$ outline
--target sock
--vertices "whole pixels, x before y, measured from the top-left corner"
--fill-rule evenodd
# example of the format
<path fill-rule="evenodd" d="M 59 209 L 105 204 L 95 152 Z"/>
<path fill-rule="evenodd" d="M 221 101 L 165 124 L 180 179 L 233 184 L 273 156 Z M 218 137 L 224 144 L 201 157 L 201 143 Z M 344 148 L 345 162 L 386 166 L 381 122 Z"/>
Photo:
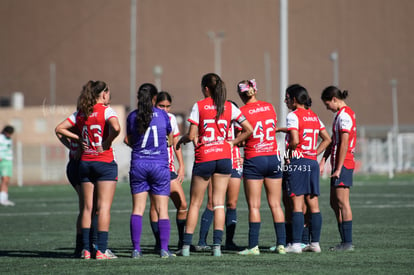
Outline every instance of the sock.
<path fill-rule="evenodd" d="M 249 247 L 247 248 L 251 249 L 258 245 L 260 229 L 261 223 L 259 222 L 257 223 L 249 222 Z"/>
<path fill-rule="evenodd" d="M 89 238 L 90 236 L 90 245 L 96 244 L 95 245 L 97 250 L 98 248 L 99 250 L 98 239 L 98 215 L 94 214 L 92 217 L 91 222 L 91 226 L 90 233 Z"/>
<path fill-rule="evenodd" d="M 104 254 L 107 248 L 108 238 L 108 232 L 106 231 L 98 231 L 97 234 L 97 242 L 99 251 L 100 251 Z"/>
<path fill-rule="evenodd" d="M 170 220 L 168 219 L 160 219 L 158 222 L 159 231 L 160 247 L 160 248 L 165 250 L 168 251 L 168 246 L 170 238 L 170 230 L 171 232 Z"/>
<path fill-rule="evenodd" d="M 178 248 L 180 249 L 183 243 L 184 233 L 185 226 L 186 222 L 186 219 L 176 219 L 176 223 L 178 232 L 179 242 L 179 246 Z"/>
<path fill-rule="evenodd" d="M 79 252 L 80 253 L 82 249 L 83 245 L 83 237 L 81 233 L 77 233 L 76 236 L 76 242 L 75 253 Z"/>
<path fill-rule="evenodd" d="M 343 243 L 350 244 L 352 244 L 352 220 L 348 221 L 344 221 L 342 222 L 343 234 Z"/>
<path fill-rule="evenodd" d="M 213 233 L 213 245 L 221 245 L 223 233 L 223 230 L 214 230 Z"/>
<path fill-rule="evenodd" d="M 322 217 L 320 212 L 316 213 L 312 213 L 311 216 L 311 226 L 310 230 L 311 240 L 313 242 L 318 242 L 320 241 L 320 237 L 322 224 Z"/>
<path fill-rule="evenodd" d="M 8 200 L 8 193 L 4 192 L 0 192 L 0 201 L 3 202 Z"/>
<path fill-rule="evenodd" d="M 309 244 L 310 242 L 309 236 L 310 234 L 309 226 L 307 225 L 305 225 L 302 232 L 302 243 L 305 244 Z"/>
<path fill-rule="evenodd" d="M 150 220 L 150 224 L 156 243 L 157 244 L 155 245 L 158 249 L 160 246 L 160 239 L 159 224 L 157 220 L 157 222 L 151 221 Z"/>
<path fill-rule="evenodd" d="M 292 215 L 292 243 L 301 243 L 302 236 L 302 232 L 304 227 L 304 216 L 302 212 L 293 212 Z"/>
<path fill-rule="evenodd" d="M 140 245 L 140 241 L 142 229 L 142 216 L 138 215 L 133 215 L 132 213 L 130 221 L 130 227 L 131 239 L 134 251 L 135 250 L 141 251 Z"/>
<path fill-rule="evenodd" d="M 286 234 L 285 223 L 283 222 L 281 223 L 274 223 L 274 227 L 276 235 L 276 243 L 277 245 L 281 245 L 286 246 Z"/>
<path fill-rule="evenodd" d="M 184 233 L 183 241 L 183 245 L 188 245 L 189 247 L 192 243 L 192 240 L 193 234 L 188 233 Z"/>
<path fill-rule="evenodd" d="M 207 245 L 207 238 L 209 229 L 213 220 L 214 214 L 215 213 L 207 208 L 206 208 L 202 215 L 200 225 L 199 240 L 198 245 Z"/>
<path fill-rule="evenodd" d="M 83 249 L 90 251 L 90 237 L 89 239 L 90 232 L 90 228 L 83 228 L 81 229 L 82 233 L 82 237 Z"/>
<path fill-rule="evenodd" d="M 286 243 L 292 243 L 292 224 L 290 223 L 285 223 L 286 240 Z"/>
<path fill-rule="evenodd" d="M 341 243 L 344 243 L 344 235 L 342 223 L 338 223 L 338 230 L 340 235 L 341 241 Z"/>
<path fill-rule="evenodd" d="M 237 222 L 237 213 L 236 209 L 233 209 L 227 208 L 226 212 L 226 216 L 225 221 L 226 219 L 226 244 L 232 244 L 235 232 L 235 230 Z"/>

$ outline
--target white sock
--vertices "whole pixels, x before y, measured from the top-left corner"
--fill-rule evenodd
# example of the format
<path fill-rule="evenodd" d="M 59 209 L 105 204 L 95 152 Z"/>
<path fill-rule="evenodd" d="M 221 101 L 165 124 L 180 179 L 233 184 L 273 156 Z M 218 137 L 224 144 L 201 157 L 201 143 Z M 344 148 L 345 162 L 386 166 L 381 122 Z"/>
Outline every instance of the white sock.
<path fill-rule="evenodd" d="M 8 193 L 4 192 L 0 192 L 0 201 L 3 202 L 8 200 Z"/>

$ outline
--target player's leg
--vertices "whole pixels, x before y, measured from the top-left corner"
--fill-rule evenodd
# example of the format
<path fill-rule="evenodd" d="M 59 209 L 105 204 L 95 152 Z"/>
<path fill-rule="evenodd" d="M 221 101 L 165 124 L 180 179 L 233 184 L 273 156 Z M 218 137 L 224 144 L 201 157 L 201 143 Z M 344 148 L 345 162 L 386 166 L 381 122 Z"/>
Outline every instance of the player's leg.
<path fill-rule="evenodd" d="M 147 191 L 141 191 L 137 193 L 133 193 L 132 197 L 133 201 L 132 212 L 130 220 L 130 229 L 131 239 L 133 247 L 132 258 L 140 258 L 142 255 L 140 244 L 141 240 L 142 226 L 143 221 L 142 220 L 143 215 L 145 210 L 148 193 Z M 130 189 L 134 190 L 133 188 Z"/>
<path fill-rule="evenodd" d="M 187 203 L 184 191 L 181 183 L 179 180 L 173 179 L 175 180 L 171 180 L 171 192 L 170 197 L 174 204 L 177 210 L 176 215 L 176 222 L 178 234 L 179 236 L 178 249 L 181 249 L 182 246 L 184 233 L 185 225 L 187 217 Z"/>
<path fill-rule="evenodd" d="M 226 237 L 225 248 L 228 250 L 238 250 L 238 246 L 235 244 L 233 239 L 234 237 L 237 221 L 237 211 L 236 209 L 240 190 L 241 180 L 241 176 L 235 176 L 234 177 L 232 173 L 227 190 L 226 214 Z"/>
<path fill-rule="evenodd" d="M 207 239 L 209 230 L 213 221 L 214 213 L 213 208 L 212 187 L 211 179 L 208 184 L 207 193 L 207 203 L 200 220 L 199 238 L 197 246 L 195 246 L 195 250 L 198 251 L 207 251 L 211 250 L 211 247 L 207 245 Z"/>
<path fill-rule="evenodd" d="M 149 215 L 150 221 L 150 225 L 156 242 L 154 248 L 154 249 L 156 252 L 160 250 L 160 239 L 158 223 L 158 215 L 156 210 L 155 207 L 154 197 L 152 196 L 150 196 L 150 211 Z"/>

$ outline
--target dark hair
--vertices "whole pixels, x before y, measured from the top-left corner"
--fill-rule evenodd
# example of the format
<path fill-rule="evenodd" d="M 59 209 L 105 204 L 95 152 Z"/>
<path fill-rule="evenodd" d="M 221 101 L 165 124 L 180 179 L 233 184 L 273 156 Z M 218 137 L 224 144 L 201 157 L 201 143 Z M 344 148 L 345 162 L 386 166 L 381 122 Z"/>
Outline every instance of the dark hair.
<path fill-rule="evenodd" d="M 14 133 L 14 127 L 9 125 L 7 125 L 3 128 L 2 133 L 4 134 L 6 133 L 11 135 L 12 134 Z"/>
<path fill-rule="evenodd" d="M 106 83 L 102 81 L 95 81 L 89 80 L 83 87 L 77 103 L 78 107 L 78 109 L 82 111 L 85 115 L 87 118 L 93 111 L 93 107 L 96 103 L 98 98 L 101 93 L 108 90 L 108 87 Z"/>
<path fill-rule="evenodd" d="M 153 104 L 152 99 L 157 95 L 158 91 L 155 85 L 148 83 L 143 83 L 139 88 L 137 94 L 138 101 L 137 108 L 137 115 L 136 119 L 137 121 L 138 133 L 144 134 L 146 130 L 149 126 L 152 118 L 153 108 Z"/>
<path fill-rule="evenodd" d="M 348 91 L 346 90 L 342 91 L 338 88 L 335 86 L 329 86 L 325 88 L 322 93 L 321 98 L 324 101 L 331 101 L 333 97 L 343 100 L 348 97 Z"/>
<path fill-rule="evenodd" d="M 312 101 L 306 89 L 302 86 L 298 84 L 292 84 L 294 85 L 290 85 L 286 90 L 286 92 L 292 100 L 295 98 L 297 103 L 305 106 L 306 109 L 310 108 L 312 104 Z"/>
<path fill-rule="evenodd" d="M 202 88 L 208 87 L 211 97 L 212 98 L 217 111 L 216 118 L 217 119 L 223 114 L 224 110 L 224 106 L 226 99 L 226 89 L 225 84 L 217 74 L 212 73 L 208 73 L 203 76 L 201 82 Z"/>
<path fill-rule="evenodd" d="M 164 91 L 161 91 L 157 94 L 156 103 L 157 104 L 162 101 L 166 100 L 170 102 L 171 104 L 172 102 L 172 98 L 170 94 L 168 92 Z"/>

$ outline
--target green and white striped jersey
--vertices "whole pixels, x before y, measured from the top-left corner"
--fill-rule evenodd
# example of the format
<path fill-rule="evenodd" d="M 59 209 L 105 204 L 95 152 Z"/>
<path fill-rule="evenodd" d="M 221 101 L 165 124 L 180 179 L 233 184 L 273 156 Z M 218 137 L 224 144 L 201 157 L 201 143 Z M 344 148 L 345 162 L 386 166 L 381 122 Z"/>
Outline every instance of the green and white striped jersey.
<path fill-rule="evenodd" d="M 4 134 L 0 134 L 0 159 L 3 160 L 13 160 L 13 152 L 12 150 L 13 146 L 13 142 L 11 138 L 7 138 Z"/>

